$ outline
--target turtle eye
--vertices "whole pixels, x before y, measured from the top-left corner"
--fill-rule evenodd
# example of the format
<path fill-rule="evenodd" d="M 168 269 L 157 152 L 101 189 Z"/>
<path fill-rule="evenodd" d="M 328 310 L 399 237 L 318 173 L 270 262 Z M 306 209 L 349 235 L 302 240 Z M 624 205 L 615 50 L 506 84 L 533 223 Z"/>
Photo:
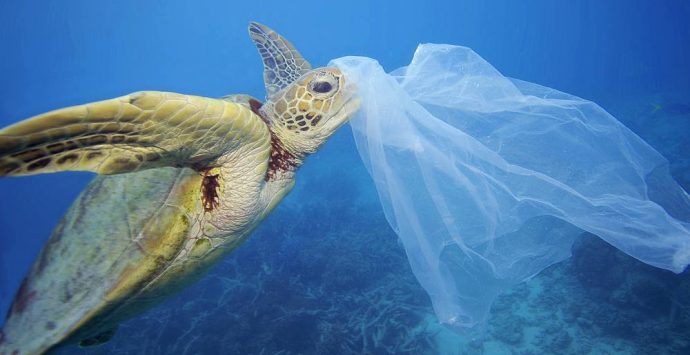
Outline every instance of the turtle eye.
<path fill-rule="evenodd" d="M 332 89 L 332 84 L 326 81 L 319 81 L 315 83 L 314 83 L 312 87 L 312 90 L 318 93 L 327 93 L 331 91 Z"/>
<path fill-rule="evenodd" d="M 326 72 L 318 73 L 312 80 L 309 85 L 309 91 L 315 94 L 320 95 L 326 95 L 330 96 L 336 93 L 338 88 L 338 79 L 333 74 Z"/>

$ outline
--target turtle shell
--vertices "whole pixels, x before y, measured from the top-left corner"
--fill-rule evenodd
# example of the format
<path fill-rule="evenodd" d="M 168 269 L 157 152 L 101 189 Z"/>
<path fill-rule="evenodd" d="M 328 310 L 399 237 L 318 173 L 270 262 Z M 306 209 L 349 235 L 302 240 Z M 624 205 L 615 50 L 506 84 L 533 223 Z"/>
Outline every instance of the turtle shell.
<path fill-rule="evenodd" d="M 18 353 L 41 353 L 57 343 L 74 340 L 93 339 L 114 329 L 119 322 L 154 303 L 183 285 L 157 285 L 156 281 L 173 263 L 184 247 L 186 238 L 194 224 L 189 218 L 201 210 L 198 192 L 202 176 L 190 169 L 160 168 L 135 173 L 96 177 L 81 194 L 56 228 L 21 286 L 9 311 L 0 346 Z M 187 284 L 186 278 L 181 278 L 179 284 Z"/>

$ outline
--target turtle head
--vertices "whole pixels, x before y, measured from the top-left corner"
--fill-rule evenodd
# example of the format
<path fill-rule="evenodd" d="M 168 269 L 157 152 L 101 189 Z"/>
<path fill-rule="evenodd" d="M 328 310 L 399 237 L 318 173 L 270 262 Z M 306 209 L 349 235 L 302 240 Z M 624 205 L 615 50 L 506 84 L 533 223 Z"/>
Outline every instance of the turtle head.
<path fill-rule="evenodd" d="M 264 80 L 268 98 L 259 110 L 283 148 L 296 157 L 301 159 L 308 154 L 315 152 L 330 136 L 352 116 L 359 106 L 359 101 L 355 98 L 353 85 L 349 83 L 339 69 L 329 67 L 312 69 L 310 65 L 288 41 L 268 27 L 252 22 L 249 27 L 250 36 L 261 54 L 264 66 Z"/>
<path fill-rule="evenodd" d="M 320 68 L 309 71 L 294 82 L 270 98 L 262 108 L 263 112 L 269 119 L 272 130 L 280 139 L 287 150 L 294 154 L 302 156 L 315 152 L 339 127 L 346 123 L 359 106 L 358 100 L 354 98 L 353 91 L 343 74 L 337 68 Z"/>

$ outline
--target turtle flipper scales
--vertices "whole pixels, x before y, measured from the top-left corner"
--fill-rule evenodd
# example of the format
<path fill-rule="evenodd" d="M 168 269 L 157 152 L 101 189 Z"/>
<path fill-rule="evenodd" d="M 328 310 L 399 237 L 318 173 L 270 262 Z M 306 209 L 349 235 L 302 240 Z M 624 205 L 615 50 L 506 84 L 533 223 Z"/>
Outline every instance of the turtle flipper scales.
<path fill-rule="evenodd" d="M 250 142 L 270 139 L 270 134 L 264 122 L 248 108 L 240 104 L 216 99 L 162 92 L 144 91 L 113 99 L 60 109 L 30 118 L 0 130 L 0 176 L 18 176 L 71 170 L 90 171 L 102 174 L 114 174 L 167 166 L 201 168 L 212 165 L 217 158 Z"/>
<path fill-rule="evenodd" d="M 262 58 L 264 66 L 264 71 L 263 75 L 267 93 L 267 97 L 271 97 L 292 83 L 304 74 L 310 71 L 312 67 L 295 48 L 289 41 L 276 32 L 264 25 L 252 21 L 249 26 L 249 35 L 256 46 Z"/>

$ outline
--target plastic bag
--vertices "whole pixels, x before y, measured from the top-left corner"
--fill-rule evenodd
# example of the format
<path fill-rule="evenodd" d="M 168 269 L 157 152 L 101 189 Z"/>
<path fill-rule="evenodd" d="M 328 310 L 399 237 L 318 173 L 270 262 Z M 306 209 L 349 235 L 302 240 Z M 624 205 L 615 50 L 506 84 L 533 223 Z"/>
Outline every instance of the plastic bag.
<path fill-rule="evenodd" d="M 498 294 L 515 284 L 531 277 L 550 265 L 568 258 L 575 238 L 584 231 L 592 233 L 637 259 L 660 268 L 681 272 L 690 262 L 690 197 L 671 177 L 666 159 L 596 104 L 549 88 L 505 77 L 470 49 L 458 46 L 426 44 L 419 46 L 410 65 L 387 74 L 375 60 L 361 57 L 345 57 L 331 61 L 356 83 L 363 104 L 360 112 L 351 122 L 358 150 L 375 183 L 387 219 L 401 239 L 416 277 L 429 294 L 439 320 L 456 327 L 467 328 L 485 324 L 491 304 Z"/>

